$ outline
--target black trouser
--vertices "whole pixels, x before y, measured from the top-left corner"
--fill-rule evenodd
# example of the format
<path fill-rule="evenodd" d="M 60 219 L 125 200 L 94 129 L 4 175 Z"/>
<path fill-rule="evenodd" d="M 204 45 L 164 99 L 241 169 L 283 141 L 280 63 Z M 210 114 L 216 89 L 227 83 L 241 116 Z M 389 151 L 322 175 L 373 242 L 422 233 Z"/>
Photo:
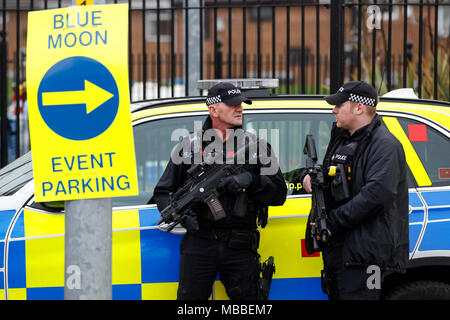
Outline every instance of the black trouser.
<path fill-rule="evenodd" d="M 367 283 L 371 274 L 367 272 L 367 267 L 344 266 L 342 258 L 342 246 L 332 247 L 328 246 L 324 248 L 322 253 L 324 264 L 325 279 L 322 279 L 324 288 L 325 286 L 330 300 L 380 300 L 381 289 L 370 289 Z M 386 274 L 382 270 L 380 277 L 380 284 Z"/>
<path fill-rule="evenodd" d="M 181 252 L 179 285 L 177 295 L 177 300 L 188 300 L 192 299 L 205 300 L 209 297 L 218 271 L 222 282 L 230 299 L 235 300 L 250 299 L 255 300 L 257 297 L 257 282 L 259 275 L 259 256 L 256 250 L 248 249 L 234 249 L 229 247 L 227 241 L 203 238 L 187 233 L 182 240 L 180 251 Z"/>

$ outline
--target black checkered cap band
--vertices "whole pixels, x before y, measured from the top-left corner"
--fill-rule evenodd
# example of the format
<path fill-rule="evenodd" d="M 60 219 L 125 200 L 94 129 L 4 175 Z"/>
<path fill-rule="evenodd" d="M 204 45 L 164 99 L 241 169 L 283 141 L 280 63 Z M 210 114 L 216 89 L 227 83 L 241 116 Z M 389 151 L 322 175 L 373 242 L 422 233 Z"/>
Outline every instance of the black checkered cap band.
<path fill-rule="evenodd" d="M 370 106 L 375 107 L 376 99 L 365 97 L 351 93 L 349 93 L 349 99 L 347 100 L 357 103 L 362 103 L 362 104 Z"/>
<path fill-rule="evenodd" d="M 218 95 L 216 96 L 208 97 L 206 100 L 206 104 L 209 105 L 215 104 L 221 102 L 222 102 L 221 97 L 222 96 Z"/>

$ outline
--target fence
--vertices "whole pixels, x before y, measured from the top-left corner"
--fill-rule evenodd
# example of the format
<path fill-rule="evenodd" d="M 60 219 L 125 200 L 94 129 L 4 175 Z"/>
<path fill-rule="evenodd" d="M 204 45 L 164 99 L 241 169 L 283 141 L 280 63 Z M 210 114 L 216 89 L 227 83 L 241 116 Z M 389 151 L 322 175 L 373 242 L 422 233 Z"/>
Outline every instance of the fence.
<path fill-rule="evenodd" d="M 193 67 L 201 79 L 220 78 L 272 77 L 281 79 L 276 94 L 325 94 L 336 91 L 344 80 L 367 80 L 382 94 L 395 88 L 412 87 L 420 98 L 450 101 L 449 88 L 450 1 L 404 0 L 353 1 L 343 0 L 156 0 L 96 1 L 96 3 L 129 3 L 129 75 L 131 99 L 135 101 L 155 98 L 202 94 L 187 80 Z M 9 121 L 1 121 L 1 167 L 28 150 L 26 84 L 26 25 L 28 11 L 64 7 L 74 4 L 72 0 L 0 0 L 0 117 Z M 198 39 L 194 48 L 188 42 L 194 38 Z"/>

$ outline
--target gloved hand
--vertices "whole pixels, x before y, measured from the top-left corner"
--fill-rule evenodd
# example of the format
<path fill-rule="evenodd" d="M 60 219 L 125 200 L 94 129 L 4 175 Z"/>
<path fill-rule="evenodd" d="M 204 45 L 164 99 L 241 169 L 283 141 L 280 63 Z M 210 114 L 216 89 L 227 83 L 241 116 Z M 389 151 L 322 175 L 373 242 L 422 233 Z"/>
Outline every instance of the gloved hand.
<path fill-rule="evenodd" d="M 189 232 L 195 232 L 199 230 L 199 226 L 196 214 L 193 210 L 189 209 L 187 209 L 185 213 L 185 215 L 184 219 L 180 222 L 183 227 Z"/>
<path fill-rule="evenodd" d="M 250 187 L 253 182 L 253 176 L 250 172 L 246 171 L 242 172 L 242 173 L 224 178 L 220 181 L 217 188 L 220 189 L 218 190 L 223 189 L 227 192 L 234 194 L 241 192 Z"/>

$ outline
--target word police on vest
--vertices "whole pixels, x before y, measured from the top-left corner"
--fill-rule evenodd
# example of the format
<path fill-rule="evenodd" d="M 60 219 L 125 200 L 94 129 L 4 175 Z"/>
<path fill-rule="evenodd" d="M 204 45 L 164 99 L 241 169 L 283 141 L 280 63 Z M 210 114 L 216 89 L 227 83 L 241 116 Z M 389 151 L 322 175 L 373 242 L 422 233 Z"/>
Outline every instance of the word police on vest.
<path fill-rule="evenodd" d="M 332 157 L 332 161 L 333 160 L 337 159 L 336 160 L 346 161 L 347 157 L 347 155 L 336 154 Z"/>

